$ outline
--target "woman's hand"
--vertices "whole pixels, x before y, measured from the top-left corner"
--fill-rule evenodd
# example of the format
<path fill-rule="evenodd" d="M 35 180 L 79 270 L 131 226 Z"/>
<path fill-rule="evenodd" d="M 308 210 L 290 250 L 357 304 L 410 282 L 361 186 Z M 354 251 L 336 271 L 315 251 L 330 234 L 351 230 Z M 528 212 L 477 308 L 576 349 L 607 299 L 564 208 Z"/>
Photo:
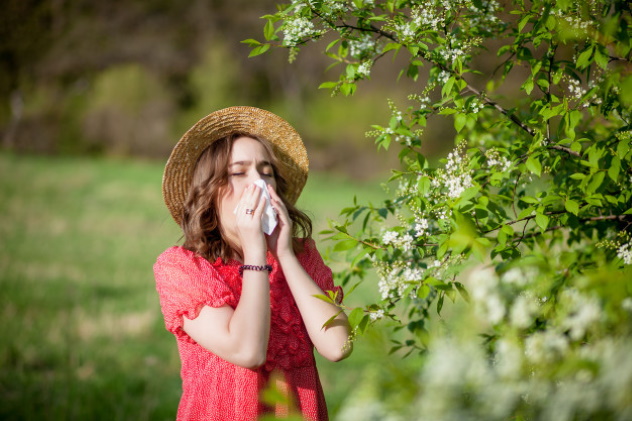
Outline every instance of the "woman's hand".
<path fill-rule="evenodd" d="M 249 260 L 248 264 L 265 264 L 266 242 L 262 229 L 262 216 L 265 206 L 265 199 L 261 193 L 261 189 L 257 186 L 253 184 L 245 188 L 236 210 L 236 229 L 241 244 L 244 261 L 249 257 L 253 257 L 258 262 L 252 262 Z M 262 256 L 264 261 L 260 262 Z"/>
<path fill-rule="evenodd" d="M 292 234 L 293 230 L 292 221 L 289 216 L 287 209 L 275 190 L 269 184 L 267 187 L 271 197 L 271 203 L 277 214 L 278 223 L 277 226 L 270 236 L 267 237 L 268 248 L 276 257 L 294 253 L 292 243 Z"/>

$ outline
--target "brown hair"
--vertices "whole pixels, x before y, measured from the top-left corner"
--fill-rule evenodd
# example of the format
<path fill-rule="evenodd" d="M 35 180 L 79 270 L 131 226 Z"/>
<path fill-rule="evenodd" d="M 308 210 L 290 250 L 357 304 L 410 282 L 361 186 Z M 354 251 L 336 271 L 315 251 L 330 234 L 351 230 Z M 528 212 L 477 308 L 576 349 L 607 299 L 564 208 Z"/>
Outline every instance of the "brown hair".
<path fill-rule="evenodd" d="M 302 251 L 302 242 L 297 240 L 298 236 L 308 238 L 312 236 L 312 223 L 310 218 L 285 199 L 288 183 L 279 172 L 276 158 L 271 144 L 265 139 L 245 133 L 236 133 L 215 141 L 204 150 L 197 161 L 189 191 L 185 203 L 182 218 L 182 227 L 185 240 L 183 247 L 199 254 L 212 262 L 218 258 L 225 260 L 238 257 L 234 248 L 222 234 L 221 223 L 219 219 L 219 201 L 223 191 L 229 187 L 228 178 L 228 167 L 232 149 L 235 140 L 241 137 L 248 137 L 259 141 L 264 147 L 270 157 L 276 184 L 276 191 L 286 207 L 293 224 L 294 249 L 297 253 Z"/>

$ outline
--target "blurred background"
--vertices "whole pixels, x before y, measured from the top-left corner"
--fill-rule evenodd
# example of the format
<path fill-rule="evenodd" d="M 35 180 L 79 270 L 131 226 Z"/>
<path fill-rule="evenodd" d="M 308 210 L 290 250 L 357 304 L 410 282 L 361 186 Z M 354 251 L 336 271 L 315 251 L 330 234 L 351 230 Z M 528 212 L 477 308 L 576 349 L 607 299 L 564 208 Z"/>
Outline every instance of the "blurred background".
<path fill-rule="evenodd" d="M 191 125 L 211 111 L 231 105 L 249 105 L 268 109 L 287 119 L 302 134 L 310 154 L 311 175 L 299 205 L 312 213 L 317 233 L 357 196 L 366 202 L 377 202 L 385 195 L 378 183 L 397 162 L 396 152 L 376 151 L 372 140 L 363 134 L 374 124 L 387 124 L 390 114 L 385 98 L 403 101 L 413 82 L 398 79 L 387 59 L 374 68 L 371 85 L 360 85 L 356 96 L 331 98 L 329 92 L 316 89 L 321 82 L 337 79 L 338 69 L 325 71 L 329 63 L 307 45 L 292 65 L 284 48 L 248 60 L 249 48 L 239 41 L 249 38 L 262 39 L 263 15 L 275 11 L 275 1 L 217 0 L 170 1 L 166 0 L 5 0 L 0 18 L 0 313 L 0 420 L 82 419 L 174 420 L 180 389 L 179 362 L 174 338 L 164 330 L 151 267 L 158 253 L 179 241 L 180 233 L 163 206 L 160 189 L 162 168 L 172 146 Z M 335 365 L 318 359 L 333 420 L 348 402 L 384 399 L 384 392 L 372 385 L 389 384 L 401 394 L 414 393 L 415 386 L 396 376 L 415 366 L 415 361 L 387 358 L 389 342 L 378 329 L 359 341 L 352 358 Z M 453 133 L 450 120 L 430 126 L 425 151 L 432 157 L 452 146 Z M 377 293 L 369 283 L 350 295 L 346 304 L 361 303 Z M 322 253 L 329 244 L 317 237 Z"/>
<path fill-rule="evenodd" d="M 262 39 L 263 15 L 276 10 L 274 1 L 218 0 L 195 0 L 185 3 L 162 0 L 147 0 L 98 2 L 83 0 L 5 0 L 0 21 L 0 52 L 2 59 L 0 74 L 0 135 L 3 149 L 44 154 L 127 156 L 164 159 L 179 136 L 195 122 L 213 110 L 232 105 L 253 105 L 272 110 L 293 123 L 305 137 L 314 170 L 338 170 L 357 178 L 369 178 L 393 163 L 385 154 L 377 155 L 371 141 L 363 136 L 372 124 L 387 122 L 388 110 L 385 98 L 400 100 L 411 82 L 396 79 L 387 60 L 377 66 L 373 78 L 387 80 L 387 84 L 374 83 L 361 87 L 356 96 L 331 98 L 329 91 L 316 89 L 321 82 L 337 79 L 338 68 L 325 72 L 329 64 L 318 50 L 306 47 L 293 64 L 288 64 L 288 50 L 279 48 L 263 56 L 248 59 L 249 47 L 239 42 L 248 38 Z"/>

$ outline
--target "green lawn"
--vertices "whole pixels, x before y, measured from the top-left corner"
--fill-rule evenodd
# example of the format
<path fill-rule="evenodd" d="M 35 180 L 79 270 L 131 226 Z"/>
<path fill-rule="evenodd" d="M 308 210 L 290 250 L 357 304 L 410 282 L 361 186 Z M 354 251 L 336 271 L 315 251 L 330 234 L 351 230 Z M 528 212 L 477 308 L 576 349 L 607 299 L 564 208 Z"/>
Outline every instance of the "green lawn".
<path fill-rule="evenodd" d="M 180 234 L 163 204 L 160 191 L 162 163 L 119 160 L 35 157 L 0 153 L 0 311 L 2 315 L 0 329 L 0 420 L 174 420 L 180 390 L 179 363 L 174 337 L 164 330 L 154 284 L 152 266 L 156 256 L 166 248 L 178 242 Z M 376 331 L 359 342 L 351 358 L 336 364 L 318 359 L 332 420 L 349 394 L 385 365 L 388 345 L 380 332 Z M 382 194 L 379 187 L 356 184 L 333 176 L 312 173 L 298 207 L 307 207 L 315 217 L 316 232 L 326 226 L 326 217 L 335 218 L 341 208 L 350 204 L 354 195 L 378 201 Z M 376 293 L 368 282 L 349 298 L 357 303 Z M 329 244 L 319 242 L 322 250 Z"/>

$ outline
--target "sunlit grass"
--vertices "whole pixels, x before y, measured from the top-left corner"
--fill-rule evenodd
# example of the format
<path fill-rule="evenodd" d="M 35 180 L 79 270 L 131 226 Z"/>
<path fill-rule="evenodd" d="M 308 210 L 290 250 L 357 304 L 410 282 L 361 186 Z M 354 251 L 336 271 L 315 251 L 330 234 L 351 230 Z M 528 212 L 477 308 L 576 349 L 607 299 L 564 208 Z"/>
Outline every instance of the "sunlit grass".
<path fill-rule="evenodd" d="M 161 191 L 162 164 L 136 161 L 33 157 L 2 153 L 0 158 L 0 312 L 3 322 L 0 326 L 0 419 L 174 420 L 180 390 L 179 363 L 175 340 L 164 328 L 153 277 L 152 266 L 157 255 L 180 239 L 180 234 L 162 202 Z M 318 359 L 331 414 L 334 415 L 349 393 L 366 375 L 369 366 L 385 357 L 389 345 L 378 331 L 356 344 L 356 352 L 346 361 L 334 364 Z M 354 195 L 377 202 L 382 196 L 381 189 L 322 174 L 312 174 L 298 206 L 309 209 L 315 220 L 315 233 L 327 226 L 326 219 L 336 217 L 340 209 L 351 204 Z M 353 293 L 355 303 L 373 294 L 373 287 L 369 285 Z M 319 240 L 321 251 L 330 244 Z"/>

